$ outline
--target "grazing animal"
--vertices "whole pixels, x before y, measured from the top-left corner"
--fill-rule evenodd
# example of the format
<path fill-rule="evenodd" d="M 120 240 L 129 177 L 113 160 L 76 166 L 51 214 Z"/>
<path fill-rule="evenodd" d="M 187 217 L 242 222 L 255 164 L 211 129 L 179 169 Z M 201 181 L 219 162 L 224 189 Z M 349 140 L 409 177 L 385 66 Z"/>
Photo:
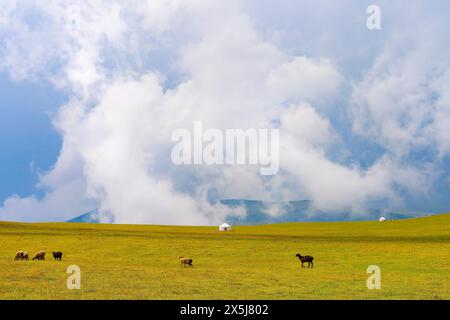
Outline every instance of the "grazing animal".
<path fill-rule="evenodd" d="M 179 260 L 182 266 L 187 267 L 185 266 L 192 267 L 193 267 L 193 263 L 192 265 L 193 260 L 191 258 L 187 257 L 179 256 Z"/>
<path fill-rule="evenodd" d="M 53 256 L 56 261 L 61 261 L 63 253 L 59 251 L 55 251 L 57 252 L 53 252 Z"/>
<path fill-rule="evenodd" d="M 29 261 L 27 260 L 29 260 L 29 256 L 27 252 L 23 252 L 22 259 L 23 260 Z"/>
<path fill-rule="evenodd" d="M 37 251 L 32 259 L 33 260 L 45 260 L 45 253 L 47 252 L 43 251 L 39 251 L 38 253 Z"/>
<path fill-rule="evenodd" d="M 301 262 L 301 267 L 304 268 L 304 263 L 307 262 L 308 264 L 308 269 L 309 267 L 313 268 L 313 257 L 311 256 L 302 256 L 298 253 L 297 252 L 296 257 L 298 257 Z"/>
<path fill-rule="evenodd" d="M 16 252 L 16 254 L 14 260 L 22 260 L 23 258 L 24 251 L 20 251 Z"/>

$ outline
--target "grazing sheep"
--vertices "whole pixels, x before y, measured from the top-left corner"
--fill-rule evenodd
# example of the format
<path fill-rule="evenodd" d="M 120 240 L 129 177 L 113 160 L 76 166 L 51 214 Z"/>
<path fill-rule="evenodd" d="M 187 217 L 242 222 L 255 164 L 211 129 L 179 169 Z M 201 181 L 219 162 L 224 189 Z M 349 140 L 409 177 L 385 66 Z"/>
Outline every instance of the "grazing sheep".
<path fill-rule="evenodd" d="M 192 267 L 193 267 L 193 263 L 192 265 L 193 260 L 191 258 L 187 257 L 179 256 L 179 260 L 182 266 L 187 267 L 185 266 Z"/>
<path fill-rule="evenodd" d="M 178 257 L 181 265 L 184 265 L 185 263 L 185 261 L 187 258 L 188 257 L 180 256 Z"/>
<path fill-rule="evenodd" d="M 313 268 L 313 257 L 311 256 L 302 256 L 298 253 L 297 252 L 296 257 L 298 257 L 301 262 L 301 267 L 304 268 L 304 265 L 303 265 L 306 261 L 308 264 L 308 269 L 309 267 Z"/>
<path fill-rule="evenodd" d="M 34 260 L 45 260 L 45 253 L 47 252 L 43 251 L 39 251 L 41 252 L 36 252 L 33 258 L 31 259 Z"/>
<path fill-rule="evenodd" d="M 24 251 L 20 251 L 16 252 L 16 254 L 14 260 L 22 260 L 23 258 Z"/>
<path fill-rule="evenodd" d="M 190 258 L 186 258 L 183 263 L 184 263 L 184 266 L 193 267 L 193 263 L 192 265 L 193 260 Z"/>
<path fill-rule="evenodd" d="M 55 251 L 57 252 L 53 252 L 53 256 L 56 261 L 59 261 L 57 260 L 61 261 L 63 253 L 59 251 Z"/>

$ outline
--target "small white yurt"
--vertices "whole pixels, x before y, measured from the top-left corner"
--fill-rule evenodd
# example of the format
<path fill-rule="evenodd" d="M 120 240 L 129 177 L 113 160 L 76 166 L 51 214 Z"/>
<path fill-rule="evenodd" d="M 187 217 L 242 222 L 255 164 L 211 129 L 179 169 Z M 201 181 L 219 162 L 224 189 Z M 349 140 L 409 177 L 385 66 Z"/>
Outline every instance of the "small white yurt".
<path fill-rule="evenodd" d="M 231 226 L 229 224 L 225 223 L 221 224 L 219 227 L 219 231 L 229 231 L 231 230 Z"/>
<path fill-rule="evenodd" d="M 386 218 L 385 217 L 381 217 L 380 216 L 379 221 L 382 222 L 386 221 Z"/>

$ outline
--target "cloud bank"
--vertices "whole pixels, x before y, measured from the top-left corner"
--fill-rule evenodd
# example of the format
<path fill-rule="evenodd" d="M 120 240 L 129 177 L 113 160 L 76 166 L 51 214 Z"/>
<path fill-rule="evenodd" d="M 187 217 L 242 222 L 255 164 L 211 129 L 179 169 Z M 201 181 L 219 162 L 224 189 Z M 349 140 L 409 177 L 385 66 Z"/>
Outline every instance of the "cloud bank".
<path fill-rule="evenodd" d="M 287 36 L 274 37 L 258 29 L 258 15 L 240 1 L 173 1 L 132 1 L 128 3 L 95 1 L 3 2 L 0 8 L 1 61 L 0 68 L 16 81 L 27 79 L 49 81 L 67 94 L 68 102 L 61 107 L 53 123 L 63 139 L 63 146 L 55 166 L 42 176 L 40 186 L 48 191 L 43 198 L 10 196 L 0 209 L 0 220 L 21 220 L 28 221 L 63 220 L 98 206 L 101 212 L 112 213 L 117 223 L 197 224 L 216 224 L 230 215 L 245 215 L 245 211 L 214 204 L 211 199 L 242 198 L 269 200 L 311 199 L 317 209 L 326 211 L 349 210 L 357 214 L 374 203 L 382 203 L 389 208 L 402 207 L 407 197 L 426 197 L 433 193 L 433 183 L 449 173 L 443 163 L 450 151 L 450 140 L 447 133 L 450 122 L 450 81 L 449 46 L 442 41 L 447 33 L 439 23 L 429 24 L 425 30 L 413 25 L 409 32 L 399 33 L 399 24 L 388 25 L 382 36 L 374 36 L 378 50 L 375 56 L 360 55 L 369 61 L 359 76 L 339 58 L 340 45 L 333 50 L 311 50 L 306 38 L 294 53 L 283 42 Z M 178 128 L 191 128 L 196 119 L 209 128 L 280 128 L 280 173 L 272 177 L 262 177 L 255 166 L 176 166 L 170 161 L 171 132 Z M 365 141 L 368 149 L 378 150 L 369 162 L 364 163 L 353 147 L 353 140 Z M 426 12 L 439 21 L 431 6 L 417 7 L 402 13 L 410 20 Z M 370 34 L 365 27 L 365 8 L 361 8 L 361 29 L 355 35 Z M 389 17 L 400 9 L 386 3 L 381 6 Z"/>

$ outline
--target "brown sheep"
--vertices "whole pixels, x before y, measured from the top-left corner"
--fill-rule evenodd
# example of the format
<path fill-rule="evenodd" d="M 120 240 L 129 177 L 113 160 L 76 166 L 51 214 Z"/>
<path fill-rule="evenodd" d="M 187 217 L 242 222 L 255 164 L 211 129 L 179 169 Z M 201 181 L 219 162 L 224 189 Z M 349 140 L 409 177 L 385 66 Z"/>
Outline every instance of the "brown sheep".
<path fill-rule="evenodd" d="M 302 256 L 298 253 L 297 252 L 296 257 L 298 257 L 301 262 L 301 267 L 304 268 L 304 265 L 303 265 L 306 261 L 308 264 L 308 269 L 311 265 L 311 268 L 313 268 L 313 257 L 311 256 Z"/>
<path fill-rule="evenodd" d="M 16 252 L 16 254 L 14 260 L 22 260 L 23 258 L 24 251 L 20 251 Z"/>
<path fill-rule="evenodd" d="M 14 259 L 17 260 L 29 260 L 29 256 L 27 252 L 23 251 L 18 251 L 16 254 Z"/>
<path fill-rule="evenodd" d="M 185 264 L 184 263 L 184 260 L 187 258 L 183 256 L 180 256 L 178 257 L 181 265 Z"/>
<path fill-rule="evenodd" d="M 31 259 L 34 260 L 45 260 L 45 251 L 39 251 L 41 252 L 36 252 L 33 258 Z"/>
<path fill-rule="evenodd" d="M 193 267 L 193 263 L 192 265 L 193 260 L 191 258 L 187 257 L 179 256 L 179 260 L 182 266 L 187 267 L 185 266 L 192 267 Z"/>

